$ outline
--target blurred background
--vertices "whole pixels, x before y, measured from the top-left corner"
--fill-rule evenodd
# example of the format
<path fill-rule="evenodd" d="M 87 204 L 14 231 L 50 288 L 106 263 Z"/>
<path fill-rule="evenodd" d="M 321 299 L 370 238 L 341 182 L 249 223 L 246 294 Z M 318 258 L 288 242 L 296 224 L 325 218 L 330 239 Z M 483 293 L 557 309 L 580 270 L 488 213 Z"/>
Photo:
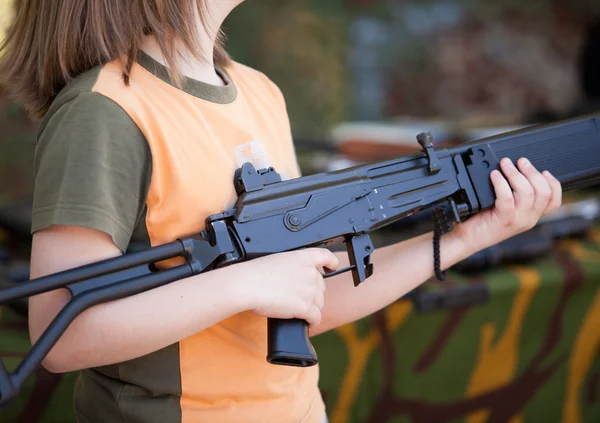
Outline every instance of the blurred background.
<path fill-rule="evenodd" d="M 415 135 L 424 130 L 432 131 L 436 144 L 454 144 L 534 124 L 600 111 L 600 2 L 596 0 L 326 0 L 250 0 L 240 6 L 225 23 L 228 50 L 234 59 L 264 72 L 279 86 L 285 95 L 303 174 L 339 169 L 355 163 L 395 157 L 420 150 Z M 565 219 L 539 226 L 515 242 L 452 271 L 446 284 L 430 281 L 420 293 L 438 306 L 425 310 L 415 296 L 403 299 L 373 316 L 315 339 L 322 365 L 321 387 L 333 423 L 358 422 L 511 422 L 600 422 L 600 329 L 600 239 L 597 191 L 570 194 Z M 31 166 L 37 125 L 0 91 L 0 246 L 0 278 L 10 283 L 23 279 L 28 250 L 28 203 L 32 188 Z M 73 422 L 70 395 L 75 375 L 53 376 L 40 369 L 17 402 L 0 412 L 0 422 Z M 28 347 L 24 303 L 0 309 L 0 356 L 16 364 Z M 379 246 L 406 237 L 422 221 L 418 217 L 379 235 Z M 12 0 L 0 0 L 0 40 L 14 13 Z"/>
<path fill-rule="evenodd" d="M 485 130 L 553 120 L 592 109 L 600 96 L 597 77 L 600 2 L 592 0 L 496 0 L 492 2 L 469 0 L 298 0 L 292 1 L 252 0 L 240 5 L 224 25 L 229 38 L 227 48 L 235 59 L 263 71 L 280 86 L 286 98 L 294 135 L 299 140 L 331 141 L 348 138 L 346 122 L 375 124 L 371 129 L 380 129 L 397 143 L 414 144 L 415 129 L 406 122 L 441 131 L 440 137 L 456 136 L 457 131 L 472 131 L 468 136 L 486 135 Z M 0 94 L 1 158 L 0 191 L 8 195 L 26 195 L 31 186 L 30 162 L 36 124 L 28 120 L 21 110 Z M 0 0 L 0 36 L 13 15 L 12 0 Z M 392 122 L 397 133 L 388 134 L 389 126 L 377 126 Z"/>

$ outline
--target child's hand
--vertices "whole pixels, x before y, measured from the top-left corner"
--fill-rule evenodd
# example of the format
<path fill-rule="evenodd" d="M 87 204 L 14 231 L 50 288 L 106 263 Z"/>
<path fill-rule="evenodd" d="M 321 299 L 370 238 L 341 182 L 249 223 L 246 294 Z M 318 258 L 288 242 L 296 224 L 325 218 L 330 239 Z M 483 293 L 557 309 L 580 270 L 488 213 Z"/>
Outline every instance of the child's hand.
<path fill-rule="evenodd" d="M 339 261 L 336 255 L 327 249 L 317 248 L 312 248 L 298 251 L 276 254 L 249 261 L 241 264 L 247 268 L 243 272 L 250 276 L 250 282 L 244 289 L 246 293 L 249 288 L 250 309 L 261 316 L 276 318 L 297 318 L 306 320 L 310 325 L 318 325 L 321 320 L 321 311 L 324 305 L 325 283 L 321 273 L 322 269 L 336 270 L 339 265 Z"/>
<path fill-rule="evenodd" d="M 519 159 L 516 168 L 509 158 L 503 158 L 500 163 L 501 168 L 506 178 L 500 172 L 495 171 L 490 175 L 496 194 L 496 200 L 494 208 L 487 210 L 476 215 L 462 224 L 456 226 L 456 230 L 466 244 L 468 249 L 475 252 L 493 245 L 534 227 L 540 218 L 550 213 L 560 206 L 562 201 L 562 190 L 560 182 L 547 171 L 541 173 L 525 158 Z"/>

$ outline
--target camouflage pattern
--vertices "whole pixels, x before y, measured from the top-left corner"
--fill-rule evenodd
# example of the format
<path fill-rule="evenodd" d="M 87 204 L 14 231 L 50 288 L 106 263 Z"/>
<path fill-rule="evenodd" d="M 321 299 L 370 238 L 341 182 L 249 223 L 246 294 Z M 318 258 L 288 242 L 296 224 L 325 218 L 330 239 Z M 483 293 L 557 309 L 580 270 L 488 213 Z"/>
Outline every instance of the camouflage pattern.
<path fill-rule="evenodd" d="M 398 423 L 463 422 L 467 423 L 504 422 L 516 423 L 537 422 L 581 423 L 600 421 L 600 361 L 598 355 L 600 336 L 597 325 L 600 320 L 600 225 L 583 240 L 560 241 L 551 255 L 527 265 L 507 267 L 468 277 L 450 272 L 446 285 L 483 284 L 489 287 L 491 298 L 486 304 L 429 313 L 418 313 L 410 300 L 400 300 L 375 315 L 312 339 L 322 363 L 320 385 L 326 402 L 331 423 Z M 76 373 L 58 376 L 40 369 L 28 382 L 22 393 L 10 407 L 0 411 L 0 422 L 57 423 L 74 422 L 71 396 Z M 5 308 L 1 310 L 0 355 L 13 369 L 29 348 L 26 320 Z M 428 282 L 426 290 L 441 290 L 439 283 Z"/>
<path fill-rule="evenodd" d="M 585 240 L 560 242 L 551 255 L 528 265 L 502 268 L 468 278 L 451 272 L 449 284 L 487 284 L 491 293 L 490 301 L 483 305 L 420 315 L 409 301 L 399 301 L 373 316 L 315 339 L 322 365 L 321 387 L 325 396 L 332 423 L 361 422 L 393 423 L 456 422 L 474 423 L 493 422 L 551 422 L 572 423 L 600 421 L 600 403 L 598 396 L 600 373 L 599 347 L 600 295 L 598 280 L 600 273 L 600 229 L 596 229 Z M 437 284 L 431 283 L 427 289 L 436 289 Z"/>

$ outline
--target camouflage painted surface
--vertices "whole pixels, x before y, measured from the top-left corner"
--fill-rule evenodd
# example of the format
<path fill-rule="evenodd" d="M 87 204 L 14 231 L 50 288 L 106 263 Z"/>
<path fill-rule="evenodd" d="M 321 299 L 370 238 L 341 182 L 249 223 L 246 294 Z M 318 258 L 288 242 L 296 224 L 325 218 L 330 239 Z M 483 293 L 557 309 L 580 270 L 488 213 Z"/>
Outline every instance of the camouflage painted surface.
<path fill-rule="evenodd" d="M 487 284 L 492 294 L 488 304 L 434 313 L 418 314 L 409 301 L 398 302 L 368 319 L 347 326 L 314 340 L 323 365 L 321 383 L 332 423 L 361 422 L 395 423 L 454 422 L 477 423 L 490 422 L 551 422 L 572 423 L 600 421 L 600 405 L 598 394 L 600 371 L 598 352 L 600 336 L 597 326 L 600 321 L 600 231 L 594 231 L 588 240 L 561 242 L 552 255 L 527 266 L 508 267 L 467 279 L 452 273 L 450 284 Z"/>
<path fill-rule="evenodd" d="M 491 292 L 490 301 L 483 305 L 429 313 L 418 313 L 410 301 L 399 301 L 373 316 L 313 339 L 321 361 L 321 388 L 327 404 L 331 423 L 370 422 L 387 423 L 462 422 L 466 423 L 501 422 L 519 423 L 534 422 L 582 423 L 600 421 L 600 332 L 597 327 L 600 322 L 600 226 L 584 241 L 561 241 L 552 255 L 526 266 L 508 267 L 468 278 L 451 272 L 449 285 L 486 284 Z M 71 394 L 76 373 L 59 377 L 39 370 L 13 404 L 0 412 L 0 422 L 63 423 L 74 422 L 71 403 Z M 0 330 L 0 354 L 13 368 L 29 348 L 26 321 L 3 308 Z M 427 289 L 444 289 L 431 282 Z"/>

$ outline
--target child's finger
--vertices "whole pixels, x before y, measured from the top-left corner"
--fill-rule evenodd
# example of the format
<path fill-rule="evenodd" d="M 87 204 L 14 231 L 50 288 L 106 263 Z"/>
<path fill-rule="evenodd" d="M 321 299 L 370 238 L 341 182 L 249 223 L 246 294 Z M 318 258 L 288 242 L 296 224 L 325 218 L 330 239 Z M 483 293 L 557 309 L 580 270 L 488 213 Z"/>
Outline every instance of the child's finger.
<path fill-rule="evenodd" d="M 542 174 L 548 182 L 550 186 L 551 192 L 550 199 L 543 215 L 546 215 L 557 209 L 561 205 L 562 201 L 562 186 L 559 180 L 554 177 L 549 171 L 543 171 Z"/>
<path fill-rule="evenodd" d="M 320 277 L 318 280 L 319 284 L 319 289 L 322 291 L 320 292 L 325 292 L 326 288 L 326 286 L 325 282 L 324 277 Z M 324 274 L 320 272 L 319 272 L 322 276 Z M 325 269 L 324 272 L 325 274 Z"/>
<path fill-rule="evenodd" d="M 508 182 L 502 175 L 499 171 L 495 170 L 490 175 L 492 183 L 493 184 L 496 197 L 495 203 L 495 207 L 499 213 L 504 213 L 514 210 L 515 206 L 514 197 L 510 186 Z"/>
<path fill-rule="evenodd" d="M 520 171 L 528 180 L 534 191 L 533 210 L 540 216 L 546 209 L 552 193 L 549 183 L 545 177 L 533 166 L 529 160 L 525 158 L 520 158 L 517 164 Z"/>
<path fill-rule="evenodd" d="M 503 158 L 500 163 L 502 170 L 514 192 L 515 202 L 516 207 L 526 210 L 530 210 L 533 206 L 534 198 L 534 192 L 533 188 L 525 176 L 519 172 L 519 171 L 509 158 Z"/>
<path fill-rule="evenodd" d="M 296 316 L 301 318 L 303 317 L 307 321 L 310 326 L 314 326 L 318 325 L 321 321 L 322 315 L 321 316 L 321 311 L 316 304 L 313 304 L 306 315 L 307 316 Z"/>
<path fill-rule="evenodd" d="M 319 309 L 320 310 L 322 310 L 324 306 L 325 302 L 325 300 L 324 293 L 321 291 L 317 291 L 317 292 L 314 303 Z"/>
<path fill-rule="evenodd" d="M 338 270 L 339 263 L 339 259 L 334 253 L 329 250 L 325 248 L 309 248 L 304 250 L 309 256 L 310 259 L 316 268 L 326 268 L 332 271 Z"/>

